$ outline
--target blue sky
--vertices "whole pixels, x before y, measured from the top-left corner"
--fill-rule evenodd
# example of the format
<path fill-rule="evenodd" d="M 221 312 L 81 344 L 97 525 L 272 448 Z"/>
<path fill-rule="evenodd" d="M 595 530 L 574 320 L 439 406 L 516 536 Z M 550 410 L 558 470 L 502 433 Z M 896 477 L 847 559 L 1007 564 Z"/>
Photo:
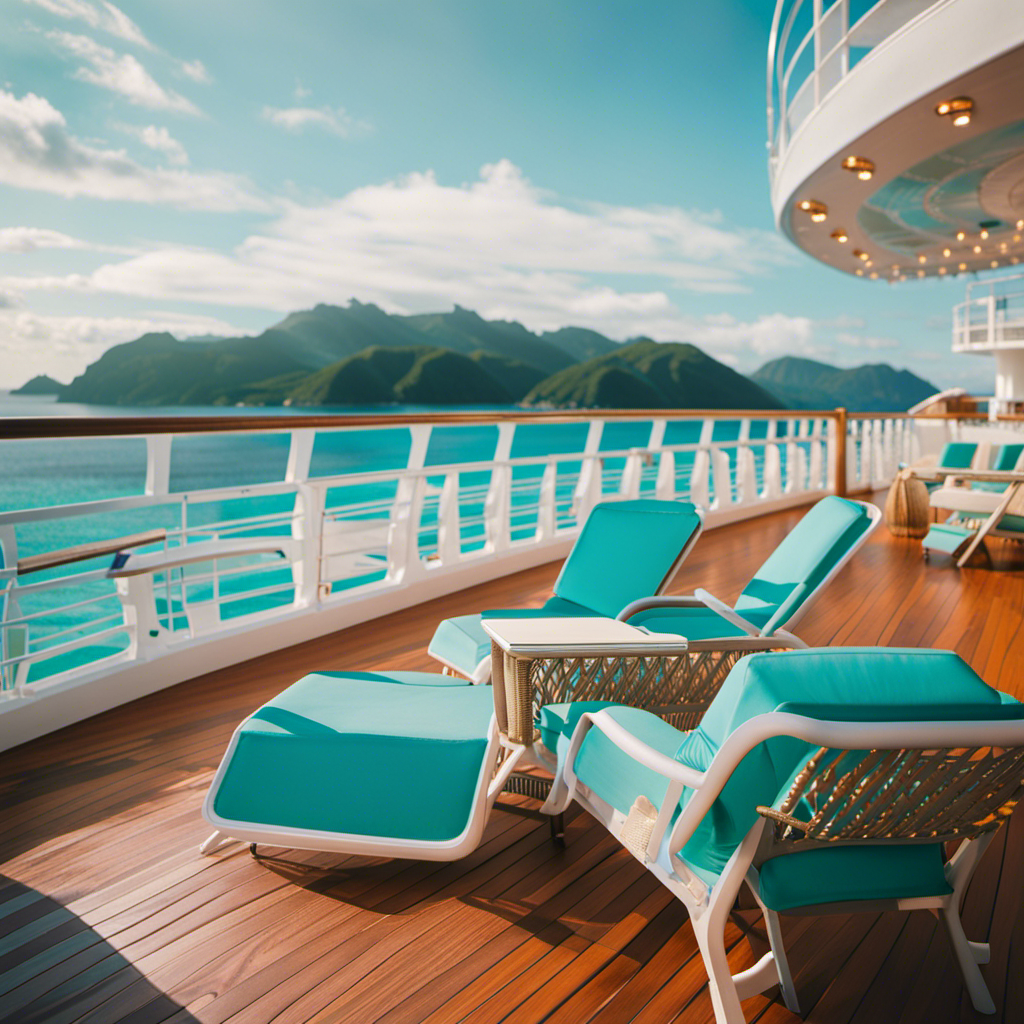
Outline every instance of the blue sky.
<path fill-rule="evenodd" d="M 777 355 L 800 354 L 844 365 L 883 361 L 907 367 L 937 383 L 991 387 L 991 363 L 950 353 L 950 307 L 963 299 L 963 283 L 930 280 L 893 286 L 846 277 L 809 259 L 775 233 L 769 204 L 765 141 L 765 52 L 773 5 L 766 0 L 680 0 L 663 4 L 538 2 L 468 4 L 427 0 L 245 0 L 5 0 L 0 13 L 0 387 L 17 385 L 40 371 L 67 381 L 112 345 L 154 328 L 189 335 L 257 332 L 295 309 L 356 298 L 398 313 L 443 310 L 458 304 L 539 330 L 579 323 L 622 340 L 642 333 L 660 340 L 687 340 L 747 372 Z"/>

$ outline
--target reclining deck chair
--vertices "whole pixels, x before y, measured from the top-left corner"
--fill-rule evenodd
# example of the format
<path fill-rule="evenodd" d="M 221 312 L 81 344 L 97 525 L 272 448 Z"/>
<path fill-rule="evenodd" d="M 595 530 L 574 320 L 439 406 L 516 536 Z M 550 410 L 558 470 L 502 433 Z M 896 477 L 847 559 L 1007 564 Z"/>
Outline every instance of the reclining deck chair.
<path fill-rule="evenodd" d="M 960 903 L 982 852 L 1018 800 L 1024 778 L 1024 706 L 990 688 L 952 651 L 847 648 L 758 654 L 744 658 L 733 670 L 697 730 L 684 734 L 643 709 L 610 707 L 580 715 L 563 769 L 569 795 L 607 827 L 687 908 L 708 974 L 716 1024 L 743 1024 L 742 1000 L 778 984 L 789 1010 L 800 1012 L 782 941 L 778 913 L 825 914 L 834 912 L 930 909 L 938 912 L 947 928 L 973 1004 L 981 1013 L 995 1010 L 977 964 L 988 962 L 988 945 L 967 942 L 959 917 Z M 724 929 L 739 888 L 745 881 L 763 912 L 771 949 L 755 966 L 734 976 L 727 962 Z M 950 861 L 944 862 L 944 842 L 966 839 Z"/>
<path fill-rule="evenodd" d="M 958 472 L 955 476 L 956 481 L 970 486 L 954 486 L 948 474 L 942 486 L 930 493 L 931 507 L 948 510 L 953 514 L 944 522 L 932 524 L 922 542 L 922 550 L 926 561 L 933 550 L 955 557 L 957 568 L 962 568 L 987 536 L 1024 540 L 1024 455 L 1019 455 L 1010 470 L 996 469 L 988 471 L 970 470 Z"/>
<path fill-rule="evenodd" d="M 492 617 L 615 617 L 624 607 L 639 598 L 660 594 L 666 589 L 698 539 L 703 528 L 702 512 L 689 502 L 642 499 L 595 505 L 561 570 L 553 588 L 553 595 L 542 608 L 492 611 L 483 614 Z M 446 618 L 438 625 L 427 652 L 446 667 L 479 683 L 491 679 L 491 641 L 482 627 L 482 614 Z"/>

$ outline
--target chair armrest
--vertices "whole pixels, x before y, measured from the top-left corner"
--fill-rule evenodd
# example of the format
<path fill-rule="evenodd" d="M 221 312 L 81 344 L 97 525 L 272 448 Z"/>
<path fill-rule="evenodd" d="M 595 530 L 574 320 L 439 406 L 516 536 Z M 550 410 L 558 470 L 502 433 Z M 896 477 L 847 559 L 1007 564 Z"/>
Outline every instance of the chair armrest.
<path fill-rule="evenodd" d="M 702 601 L 694 595 L 686 596 L 656 596 L 638 599 L 625 606 L 617 615 L 616 619 L 620 621 L 626 621 L 638 612 L 652 608 L 693 607 L 702 607 Z"/>
<path fill-rule="evenodd" d="M 701 603 L 724 619 L 751 636 L 758 636 L 762 630 L 739 614 L 731 607 L 702 588 L 698 588 L 695 592 L 695 596 L 700 599 Z"/>
<path fill-rule="evenodd" d="M 574 732 L 566 760 L 566 771 L 570 771 L 576 754 L 590 726 L 596 727 L 616 746 L 636 762 L 672 781 L 678 782 L 689 788 L 698 789 L 704 780 L 704 774 L 677 761 L 645 743 L 614 719 L 607 710 L 584 713 Z M 588 723 L 586 727 L 581 727 L 585 719 Z"/>

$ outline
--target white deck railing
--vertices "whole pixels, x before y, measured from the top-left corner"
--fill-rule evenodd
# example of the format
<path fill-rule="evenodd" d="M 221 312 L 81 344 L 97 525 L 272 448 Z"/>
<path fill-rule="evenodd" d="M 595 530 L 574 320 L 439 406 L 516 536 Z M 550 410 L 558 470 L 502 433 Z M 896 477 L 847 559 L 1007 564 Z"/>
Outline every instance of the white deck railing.
<path fill-rule="evenodd" d="M 705 508 L 709 527 L 811 500 L 826 493 L 884 486 L 900 463 L 920 454 L 913 421 L 900 417 L 855 418 L 841 413 L 672 413 L 540 414 L 397 417 L 286 417 L 213 420 L 7 420 L 0 436 L 0 471 L 57 452 L 71 478 L 98 442 L 138 449 L 137 486 L 129 494 L 0 510 L 0 748 L 165 685 L 509 573 L 564 556 L 591 508 L 600 501 L 645 497 L 689 499 Z M 114 568 L 111 555 L 63 562 L 69 546 L 108 541 L 139 530 L 163 529 L 163 539 L 135 549 Z M 55 709 L 15 728 L 16 708 L 46 704 Z M 378 449 L 400 453 L 389 468 L 363 468 Z M 57 548 L 52 567 L 34 572 L 33 558 Z M 213 463 L 215 486 L 188 486 L 189 475 L 208 484 Z M 118 470 L 120 455 L 106 453 L 104 462 Z M 75 690 L 60 714 L 56 697 Z"/>

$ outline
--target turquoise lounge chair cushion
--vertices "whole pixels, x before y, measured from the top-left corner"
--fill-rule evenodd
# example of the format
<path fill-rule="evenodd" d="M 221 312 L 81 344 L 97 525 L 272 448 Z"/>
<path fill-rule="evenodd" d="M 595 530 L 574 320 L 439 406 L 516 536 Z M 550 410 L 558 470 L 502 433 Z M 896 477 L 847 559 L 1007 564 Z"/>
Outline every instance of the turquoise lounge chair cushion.
<path fill-rule="evenodd" d="M 946 468 L 961 469 L 966 469 L 970 467 L 977 451 L 977 444 L 966 442 L 952 442 L 946 444 L 939 455 L 938 466 Z"/>
<path fill-rule="evenodd" d="M 697 771 L 705 771 L 727 737 L 745 722 L 758 715 L 781 709 L 833 719 L 856 716 L 859 709 L 872 720 L 957 719 L 980 717 L 1024 716 L 1024 708 L 985 684 L 955 653 L 935 650 L 846 648 L 749 655 L 733 668 L 698 728 L 686 734 L 673 730 L 679 742 L 674 757 Z M 757 746 L 739 763 L 721 794 L 680 854 L 700 876 L 713 885 L 736 847 L 757 819 L 756 806 L 778 804 L 814 749 L 808 743 L 782 735 Z M 589 733 L 575 765 L 580 779 L 625 814 L 638 793 L 657 792 L 653 780 L 643 777 L 644 768 L 614 789 L 601 773 L 585 778 L 580 765 L 611 763 L 610 742 L 603 739 L 596 759 L 588 748 L 597 732 Z M 659 750 L 666 751 L 668 740 L 660 719 L 645 712 L 634 712 L 658 721 L 644 727 L 659 736 Z M 690 791 L 684 791 L 683 804 L 690 798 Z"/>
<path fill-rule="evenodd" d="M 462 834 L 468 822 L 484 756 L 493 706 L 491 687 L 474 686 L 435 673 L 336 673 L 309 674 L 267 703 L 244 723 L 213 802 L 214 813 L 231 821 L 341 833 L 429 841 L 450 840 Z"/>
<path fill-rule="evenodd" d="M 816 503 L 777 547 L 746 586 L 736 603 L 735 610 L 756 625 L 764 626 L 782 606 L 789 605 L 789 614 L 784 615 L 783 623 L 822 581 L 871 525 L 871 520 L 863 506 L 836 496 L 829 496 Z M 806 584 L 806 590 L 798 594 L 796 589 L 800 583 Z"/>
<path fill-rule="evenodd" d="M 700 526 L 700 520 L 692 503 L 641 499 L 632 501 L 603 503 L 595 506 L 562 569 L 554 588 L 555 597 L 590 608 L 599 615 L 614 617 L 633 600 L 657 594 L 686 545 Z"/>
<path fill-rule="evenodd" d="M 1024 450 L 1024 444 L 1007 444 L 999 447 L 998 451 L 991 468 L 997 471 L 1012 471 L 1017 468 Z M 991 481 L 973 481 L 971 485 L 972 489 L 1001 493 L 1005 491 L 1007 484 Z"/>
<path fill-rule="evenodd" d="M 863 900 L 897 899 L 948 895 L 952 890 L 945 877 L 941 844 L 928 845 L 840 847 L 833 850 L 818 849 L 774 858 L 761 865 L 759 890 L 762 901 L 772 910 L 782 912 L 800 907 Z"/>

